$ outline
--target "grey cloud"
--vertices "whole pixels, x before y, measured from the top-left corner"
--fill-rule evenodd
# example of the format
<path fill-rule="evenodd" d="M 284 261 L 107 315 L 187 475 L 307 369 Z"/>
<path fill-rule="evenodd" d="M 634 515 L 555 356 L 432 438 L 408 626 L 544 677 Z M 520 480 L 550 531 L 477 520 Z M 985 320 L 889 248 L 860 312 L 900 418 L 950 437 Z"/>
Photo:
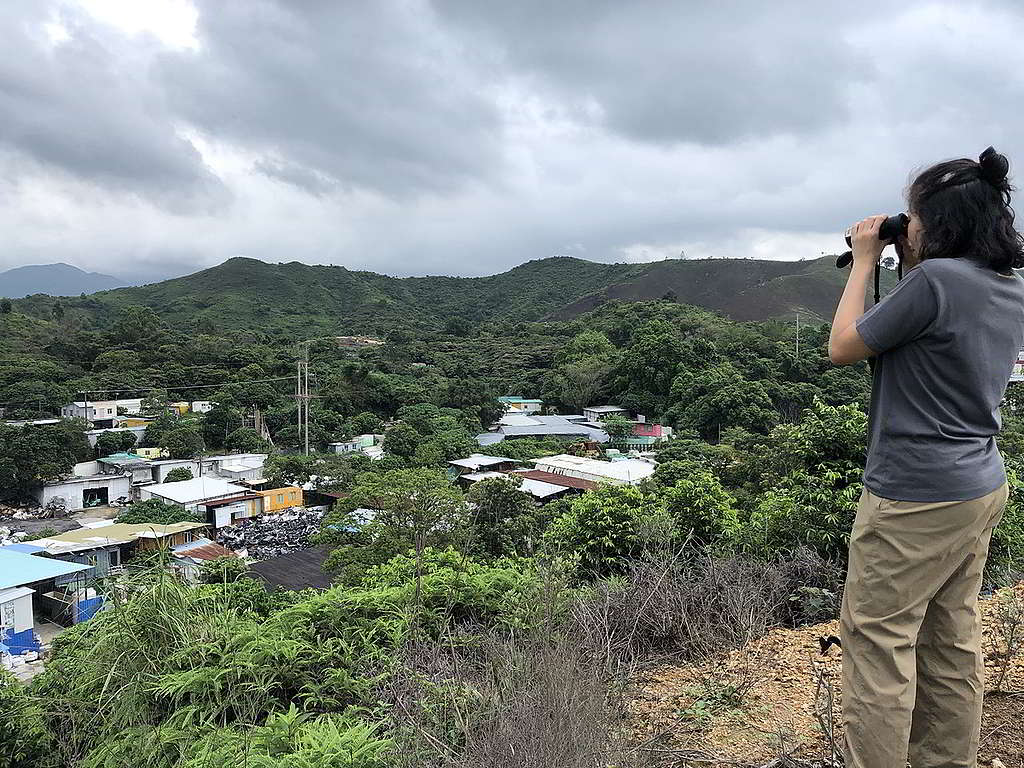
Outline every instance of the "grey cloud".
<path fill-rule="evenodd" d="M 257 160 L 253 165 L 254 169 L 268 177 L 301 189 L 317 197 L 322 197 L 331 193 L 338 187 L 337 181 L 316 170 L 278 159 L 265 157 Z"/>
<path fill-rule="evenodd" d="M 71 38 L 51 47 L 42 30 L 48 16 L 46 5 L 27 2 L 9 9 L 0 33 L 0 146 L 22 157 L 24 171 L 62 172 L 100 188 L 141 196 L 174 213 L 184 214 L 217 209 L 228 200 L 227 190 L 205 165 L 193 145 L 176 134 L 171 116 L 164 109 L 158 92 L 146 81 L 145 58 L 66 9 L 63 19 Z"/>
<path fill-rule="evenodd" d="M 481 2 L 477 0 L 433 0 L 441 16 L 498 46 L 499 57 L 514 72 L 528 74 L 586 115 L 588 102 L 596 101 L 606 126 L 632 138 L 661 142 L 695 142 L 720 145 L 755 136 L 761 138 L 781 133 L 803 134 L 821 130 L 849 118 L 846 87 L 872 70 L 872 59 L 852 49 L 843 39 L 844 23 L 871 12 L 861 3 L 844 12 L 827 4 L 745 2 L 735 3 L 616 2 L 612 0 Z"/>
<path fill-rule="evenodd" d="M 198 3 L 200 51 L 166 54 L 160 68 L 161 81 L 176 109 L 191 123 L 214 136 L 268 158 L 258 164 L 259 171 L 300 184 L 295 168 L 312 169 L 348 188 L 362 188 L 397 197 L 410 197 L 423 192 L 446 192 L 493 172 L 501 160 L 500 121 L 493 103 L 480 92 L 481 83 L 460 64 L 456 43 L 434 24 L 431 14 L 411 3 L 392 0 L 377 2 L 288 2 L 284 0 L 204 0 Z"/>

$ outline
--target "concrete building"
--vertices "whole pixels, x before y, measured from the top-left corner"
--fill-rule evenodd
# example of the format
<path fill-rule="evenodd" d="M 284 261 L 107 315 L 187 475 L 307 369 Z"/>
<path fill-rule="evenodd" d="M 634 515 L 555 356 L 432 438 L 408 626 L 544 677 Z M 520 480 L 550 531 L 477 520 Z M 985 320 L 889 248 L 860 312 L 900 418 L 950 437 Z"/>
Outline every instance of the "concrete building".
<path fill-rule="evenodd" d="M 586 421 L 595 422 L 599 422 L 612 416 L 619 416 L 633 421 L 628 410 L 616 405 L 604 405 L 602 406 L 592 406 L 583 408 L 583 415 Z M 644 422 L 644 417 L 639 415 L 634 420 Z"/>
<path fill-rule="evenodd" d="M 205 413 L 211 411 L 214 404 L 210 401 L 192 401 L 190 405 L 190 410 L 195 413 Z"/>
<path fill-rule="evenodd" d="M 151 462 L 152 476 L 153 483 L 164 483 L 168 474 L 173 470 L 179 468 L 187 468 L 192 474 L 194 478 L 199 477 L 202 473 L 202 467 L 199 461 L 195 459 L 162 459 Z"/>
<path fill-rule="evenodd" d="M 81 477 L 72 477 L 46 482 L 34 490 L 33 495 L 40 505 L 45 506 L 55 499 L 61 499 L 68 510 L 73 512 L 94 507 L 107 505 L 118 499 L 131 497 L 131 476 L 127 474 L 95 474 Z"/>
<path fill-rule="evenodd" d="M 523 414 L 527 414 L 540 413 L 543 409 L 543 400 L 526 398 L 515 396 L 503 396 L 496 399 L 505 406 L 507 412 Z"/>
<path fill-rule="evenodd" d="M 126 474 L 130 476 L 132 484 L 152 482 L 152 469 L 150 460 L 133 453 L 116 453 L 96 460 L 101 472 L 105 474 Z"/>
<path fill-rule="evenodd" d="M 268 454 L 246 454 L 240 453 L 215 456 L 201 457 L 201 474 L 205 475 L 214 474 L 235 482 L 244 481 L 255 483 L 263 482 L 263 468 Z"/>
<path fill-rule="evenodd" d="M 605 482 L 615 485 L 634 485 L 653 474 L 655 467 L 654 463 L 633 459 L 624 459 L 612 462 L 563 454 L 532 460 L 537 470 L 553 474 L 566 476 L 597 483 Z"/>
<path fill-rule="evenodd" d="M 383 435 L 370 433 L 366 433 L 344 441 L 328 443 L 329 451 L 340 454 L 359 452 L 366 452 L 366 450 L 381 444 L 383 440 Z"/>

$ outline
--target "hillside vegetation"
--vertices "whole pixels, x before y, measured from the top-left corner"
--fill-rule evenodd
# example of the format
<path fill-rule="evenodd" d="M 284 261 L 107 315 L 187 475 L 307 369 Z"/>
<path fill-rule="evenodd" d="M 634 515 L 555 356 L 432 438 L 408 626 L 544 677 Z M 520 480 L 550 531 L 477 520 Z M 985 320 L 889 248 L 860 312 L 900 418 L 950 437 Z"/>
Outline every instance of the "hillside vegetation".
<path fill-rule="evenodd" d="M 796 262 L 745 260 L 674 260 L 637 264 L 602 264 L 564 256 L 530 261 L 503 273 L 485 277 L 394 277 L 341 267 L 292 263 L 275 264 L 239 257 L 194 274 L 149 285 L 99 292 L 86 297 L 59 299 L 38 295 L 14 302 L 17 312 L 49 319 L 56 303 L 89 323 L 104 325 L 123 307 L 135 305 L 152 308 L 169 327 L 184 331 L 202 331 L 229 326 L 254 331 L 284 331 L 306 336 L 333 333 L 384 333 L 396 327 L 438 330 L 453 322 L 530 321 L 573 318 L 613 299 L 629 301 L 667 299 L 710 309 L 737 320 L 763 320 L 803 312 L 810 321 L 829 319 L 844 285 L 845 273 L 835 270 L 832 257 Z"/>

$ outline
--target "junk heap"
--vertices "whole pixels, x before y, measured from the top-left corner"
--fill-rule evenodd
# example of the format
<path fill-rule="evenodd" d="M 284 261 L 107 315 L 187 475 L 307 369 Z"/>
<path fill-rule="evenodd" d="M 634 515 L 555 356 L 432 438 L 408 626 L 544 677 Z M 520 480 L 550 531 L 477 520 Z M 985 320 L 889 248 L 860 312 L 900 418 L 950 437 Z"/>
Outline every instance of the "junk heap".
<path fill-rule="evenodd" d="M 216 542 L 232 550 L 246 549 L 249 559 L 259 561 L 307 548 L 312 545 L 311 537 L 320 531 L 324 512 L 297 507 L 288 511 L 239 521 L 237 524 L 218 529 Z"/>

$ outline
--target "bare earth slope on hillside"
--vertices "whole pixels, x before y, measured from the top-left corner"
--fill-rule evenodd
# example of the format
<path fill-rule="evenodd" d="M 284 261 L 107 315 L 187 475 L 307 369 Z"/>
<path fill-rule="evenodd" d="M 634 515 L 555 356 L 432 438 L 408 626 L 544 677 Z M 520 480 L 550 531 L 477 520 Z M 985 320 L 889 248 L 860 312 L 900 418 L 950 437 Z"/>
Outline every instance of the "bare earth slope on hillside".
<path fill-rule="evenodd" d="M 711 669 L 671 664 L 656 667 L 646 675 L 630 705 L 631 725 L 651 757 L 663 756 L 666 765 L 690 765 L 684 758 L 690 756 L 694 765 L 765 765 L 785 752 L 805 761 L 829 757 L 831 749 L 815 714 L 820 712 L 824 725 L 833 727 L 835 744 L 842 744 L 840 675 L 842 651 L 834 646 L 823 657 L 818 638 L 838 634 L 838 621 L 793 630 L 779 629 L 731 655 L 726 668 Z M 1002 690 L 1012 694 L 992 692 L 1000 666 L 994 637 L 993 600 L 984 600 L 987 683 L 980 758 L 982 765 L 992 765 L 995 758 L 1007 768 L 1024 768 L 1024 656 L 1018 654 L 1003 681 Z M 740 699 L 711 695 L 708 691 L 726 691 L 746 677 L 752 685 Z M 832 716 L 828 718 L 828 685 L 833 691 Z M 1017 589 L 1024 596 L 1024 584 Z"/>

